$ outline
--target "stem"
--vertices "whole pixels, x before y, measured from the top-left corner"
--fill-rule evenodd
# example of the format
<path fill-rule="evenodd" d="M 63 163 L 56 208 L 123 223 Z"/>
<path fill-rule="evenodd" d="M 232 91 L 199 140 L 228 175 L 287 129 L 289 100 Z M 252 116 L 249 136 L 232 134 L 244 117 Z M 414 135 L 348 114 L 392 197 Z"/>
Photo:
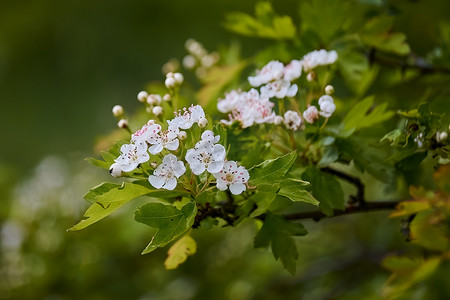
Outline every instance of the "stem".
<path fill-rule="evenodd" d="M 360 206 L 365 206 L 366 204 L 364 196 L 364 192 L 365 188 L 363 183 L 361 182 L 359 178 L 355 177 L 352 176 L 337 170 L 329 167 L 323 167 L 325 168 L 321 168 L 321 171 L 334 175 L 356 186 L 357 190 L 357 194 L 356 195 L 353 199 L 357 201 L 358 202 Z"/>

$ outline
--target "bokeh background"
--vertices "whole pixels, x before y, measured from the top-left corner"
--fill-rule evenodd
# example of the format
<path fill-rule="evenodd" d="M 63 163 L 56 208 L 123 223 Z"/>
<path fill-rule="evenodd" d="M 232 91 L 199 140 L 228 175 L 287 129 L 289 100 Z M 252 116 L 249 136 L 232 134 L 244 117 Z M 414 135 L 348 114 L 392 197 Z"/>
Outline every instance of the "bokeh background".
<path fill-rule="evenodd" d="M 66 229 L 78 221 L 87 206 L 82 197 L 88 188 L 109 177 L 85 162 L 83 158 L 97 155 L 94 149 L 95 141 L 117 126 L 110 109 L 116 104 L 122 104 L 130 113 L 137 108 L 136 94 L 151 81 L 163 79 L 162 65 L 173 57 L 181 58 L 185 54 L 184 43 L 188 38 L 195 38 L 211 51 L 234 42 L 239 43 L 244 57 L 255 53 L 264 41 L 239 37 L 225 31 L 222 25 L 225 13 L 231 11 L 253 12 L 255 1 L 230 0 L 110 1 L 5 0 L 0 2 L 0 123 L 3 135 L 0 149 L 0 299 L 338 299 L 379 299 L 381 286 L 390 274 L 378 265 L 387 253 L 409 247 L 400 233 L 398 221 L 387 219 L 385 212 L 304 223 L 311 233 L 297 242 L 301 256 L 296 277 L 289 275 L 268 251 L 253 249 L 252 242 L 256 229 L 253 223 L 245 223 L 237 228 L 199 230 L 193 234 L 198 243 L 198 253 L 175 271 L 165 271 L 163 264 L 166 248 L 145 256 L 139 255 L 151 236 L 151 230 L 132 220 L 132 210 L 146 200 L 138 199 L 116 214 L 81 232 L 67 234 Z M 400 29 L 408 34 L 408 43 L 421 54 L 428 53 L 438 42 L 437 23 L 448 20 L 449 5 L 447 1 L 399 1 L 405 3 L 414 2 L 414 9 L 404 10 Z M 421 299 L 425 292 L 439 299 L 450 295 L 450 287 L 445 284 L 447 267 L 410 295 L 411 299 Z M 277 12 L 298 19 L 298 1 L 283 0 L 273 2 Z M 365 1 L 377 5 L 389 5 L 381 1 Z"/>

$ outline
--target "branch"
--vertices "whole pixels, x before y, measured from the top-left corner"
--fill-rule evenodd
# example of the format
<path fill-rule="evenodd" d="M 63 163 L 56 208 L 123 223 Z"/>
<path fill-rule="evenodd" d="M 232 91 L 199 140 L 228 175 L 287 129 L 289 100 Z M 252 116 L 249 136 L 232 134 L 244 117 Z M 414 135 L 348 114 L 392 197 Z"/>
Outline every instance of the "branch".
<path fill-rule="evenodd" d="M 364 185 L 360 180 L 360 179 L 347 174 L 329 167 L 323 167 L 325 168 L 321 168 L 321 171 L 334 175 L 356 186 L 357 190 L 357 192 L 356 196 L 352 198 L 358 202 L 360 206 L 365 206 L 366 204 L 364 197 L 364 189 L 365 189 Z"/>

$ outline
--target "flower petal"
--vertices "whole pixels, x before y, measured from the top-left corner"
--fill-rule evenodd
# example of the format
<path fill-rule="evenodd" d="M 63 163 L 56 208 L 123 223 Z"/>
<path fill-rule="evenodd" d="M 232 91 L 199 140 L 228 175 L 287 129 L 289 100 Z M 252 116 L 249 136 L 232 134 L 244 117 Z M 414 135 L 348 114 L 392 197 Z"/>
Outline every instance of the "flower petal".
<path fill-rule="evenodd" d="M 150 175 L 148 179 L 151 185 L 156 188 L 158 189 L 162 187 L 164 185 L 165 181 L 165 177 L 159 176 Z"/>
<path fill-rule="evenodd" d="M 176 139 L 170 142 L 165 145 L 165 148 L 172 151 L 177 150 L 179 146 L 179 141 L 180 140 Z"/>
<path fill-rule="evenodd" d="M 151 154 L 155 155 L 159 153 L 163 150 L 163 148 L 162 144 L 159 143 L 159 144 L 152 145 L 148 150 Z"/>
<path fill-rule="evenodd" d="M 226 190 L 227 188 L 227 183 L 219 178 L 217 178 L 217 188 L 222 191 Z"/>
<path fill-rule="evenodd" d="M 175 178 L 171 178 L 167 180 L 163 187 L 164 189 L 171 190 L 175 189 L 175 188 L 177 185 L 177 179 Z"/>
<path fill-rule="evenodd" d="M 234 195 L 238 195 L 242 193 L 242 192 L 246 190 L 246 186 L 244 184 L 240 183 L 235 183 L 230 185 L 230 192 Z"/>
<path fill-rule="evenodd" d="M 223 168 L 224 164 L 224 161 L 212 161 L 214 162 L 210 162 L 207 169 L 209 173 L 213 173 L 212 174 L 220 172 Z"/>

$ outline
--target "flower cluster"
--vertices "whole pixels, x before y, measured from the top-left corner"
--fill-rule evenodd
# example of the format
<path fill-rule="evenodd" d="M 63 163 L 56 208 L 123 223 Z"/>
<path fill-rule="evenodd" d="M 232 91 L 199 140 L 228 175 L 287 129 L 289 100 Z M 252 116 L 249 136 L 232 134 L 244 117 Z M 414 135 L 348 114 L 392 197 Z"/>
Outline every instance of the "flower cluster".
<path fill-rule="evenodd" d="M 131 135 L 130 144 L 123 145 L 120 150 L 120 155 L 110 167 L 111 176 L 118 177 L 122 176 L 122 172 L 131 172 L 150 159 L 150 155 L 158 155 L 165 149 L 175 152 L 180 146 L 180 140 L 186 139 L 186 132 L 179 129 L 190 129 L 196 122 L 201 129 L 208 124 L 203 109 L 199 104 L 175 112 L 175 117 L 167 122 L 168 126 L 166 130 L 162 130 L 162 126 L 151 120 Z M 226 161 L 226 151 L 223 145 L 218 144 L 220 137 L 209 130 L 205 130 L 201 136 L 201 140 L 195 144 L 194 148 L 187 150 L 185 157 L 193 174 L 200 175 L 206 171 L 215 176 L 218 189 L 224 190 L 229 186 L 232 193 L 237 195 L 246 190 L 246 184 L 249 178 L 249 174 L 244 167 L 238 167 L 235 161 Z M 186 170 L 184 162 L 178 159 L 176 155 L 169 153 L 162 158 L 162 163 L 154 169 L 153 174 L 149 175 L 148 180 L 153 187 L 171 190 L 175 189 L 179 177 L 185 174 Z M 229 169 L 230 164 L 235 167 Z"/>
<path fill-rule="evenodd" d="M 303 71 L 308 72 L 318 66 L 332 64 L 337 60 L 337 52 L 333 50 L 329 52 L 323 49 L 318 51 L 314 51 L 307 54 L 300 60 L 292 60 L 289 64 L 285 65 L 279 61 L 271 61 L 265 65 L 262 69 L 257 71 L 255 76 L 248 76 L 249 83 L 253 88 L 247 92 L 233 90 L 225 94 L 225 98 L 218 100 L 217 109 L 223 113 L 228 113 L 229 120 L 222 120 L 223 123 L 228 125 L 234 122 L 238 122 L 244 128 L 257 124 L 266 123 L 272 123 L 276 125 L 283 124 L 290 130 L 296 130 L 300 129 L 302 122 L 301 114 L 294 110 L 280 111 L 284 116 L 277 116 L 273 110 L 275 104 L 269 100 L 275 98 L 282 100 L 287 97 L 294 97 L 298 91 L 298 85 L 291 83 L 299 78 Z M 334 90 L 332 86 L 328 85 L 325 90 L 327 95 L 322 96 L 319 100 L 320 111 L 314 106 L 309 105 L 303 114 L 305 121 L 312 124 L 317 119 L 321 116 L 328 118 L 332 115 L 336 108 L 333 99 L 330 95 Z M 314 77 L 314 73 L 308 73 L 309 77 Z M 260 87 L 260 90 L 254 89 Z"/>
<path fill-rule="evenodd" d="M 206 49 L 200 43 L 193 39 L 188 39 L 185 44 L 185 46 L 189 54 L 183 58 L 182 63 L 185 68 L 189 70 L 194 70 L 197 77 L 201 78 L 205 77 L 209 69 L 213 66 L 218 62 L 220 58 L 219 53 L 216 52 L 208 53 Z"/>

